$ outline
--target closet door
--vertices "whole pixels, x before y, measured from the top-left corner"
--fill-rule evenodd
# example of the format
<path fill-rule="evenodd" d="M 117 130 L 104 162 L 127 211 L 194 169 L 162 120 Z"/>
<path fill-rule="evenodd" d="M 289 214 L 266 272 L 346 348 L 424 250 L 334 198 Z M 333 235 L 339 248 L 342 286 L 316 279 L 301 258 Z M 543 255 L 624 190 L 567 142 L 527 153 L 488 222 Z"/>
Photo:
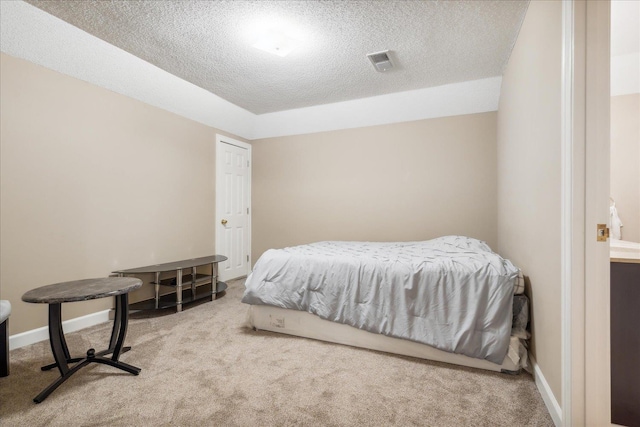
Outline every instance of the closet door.
<path fill-rule="evenodd" d="M 216 196 L 216 253 L 227 256 L 229 260 L 219 265 L 219 273 L 221 280 L 227 280 L 247 275 L 250 269 L 250 145 L 222 137 L 217 141 Z"/>

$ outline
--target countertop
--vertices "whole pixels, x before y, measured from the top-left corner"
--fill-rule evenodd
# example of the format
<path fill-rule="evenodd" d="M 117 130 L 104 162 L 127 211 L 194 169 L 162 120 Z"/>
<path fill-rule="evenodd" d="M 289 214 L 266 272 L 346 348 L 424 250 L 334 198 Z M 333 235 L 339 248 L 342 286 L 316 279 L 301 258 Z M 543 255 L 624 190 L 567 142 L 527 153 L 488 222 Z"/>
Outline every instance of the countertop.
<path fill-rule="evenodd" d="M 631 263 L 636 263 L 640 264 L 640 243 L 638 243 L 621 240 L 612 239 L 610 243 L 610 262 Z"/>

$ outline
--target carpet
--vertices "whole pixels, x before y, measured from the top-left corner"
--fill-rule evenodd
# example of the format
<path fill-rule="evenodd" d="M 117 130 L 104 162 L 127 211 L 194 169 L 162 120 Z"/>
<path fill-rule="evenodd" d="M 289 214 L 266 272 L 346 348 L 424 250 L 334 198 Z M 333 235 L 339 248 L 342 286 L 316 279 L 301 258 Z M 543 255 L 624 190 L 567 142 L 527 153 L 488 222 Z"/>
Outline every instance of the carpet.
<path fill-rule="evenodd" d="M 34 404 L 31 399 L 58 376 L 58 370 L 42 372 L 40 366 L 52 363 L 48 340 L 11 351 L 11 375 L 0 379 L 0 426 L 11 426 L 384 426 L 554 426 L 530 374 L 514 376 L 461 367 L 262 331 L 257 332 L 246 327 L 247 306 L 240 302 L 244 280 L 231 281 L 226 294 L 214 301 L 188 307 L 181 313 L 166 311 L 131 315 L 126 343 L 133 349 L 120 357 L 122 361 L 143 368 L 139 377 L 103 365 L 93 364 L 81 369 L 40 404 Z M 84 354 L 88 348 L 103 349 L 110 338 L 111 324 L 105 323 L 66 335 L 71 356 Z"/>

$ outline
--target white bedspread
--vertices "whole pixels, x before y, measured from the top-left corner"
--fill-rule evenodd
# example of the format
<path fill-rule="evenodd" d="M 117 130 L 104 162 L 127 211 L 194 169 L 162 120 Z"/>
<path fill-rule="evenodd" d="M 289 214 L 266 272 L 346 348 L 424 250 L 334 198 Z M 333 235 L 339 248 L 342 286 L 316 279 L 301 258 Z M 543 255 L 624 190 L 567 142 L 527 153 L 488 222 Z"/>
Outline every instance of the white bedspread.
<path fill-rule="evenodd" d="M 509 261 L 492 252 L 486 243 L 472 238 L 459 236 L 447 236 L 428 241 L 391 243 L 339 242 L 322 242 L 265 252 L 257 262 L 253 271 L 246 281 L 246 290 L 242 301 L 249 304 L 261 304 L 310 312 L 324 319 L 346 324 L 372 332 L 419 342 L 447 351 L 487 360 L 498 364 L 502 363 L 507 352 L 511 328 L 513 292 L 518 276 L 518 269 Z"/>

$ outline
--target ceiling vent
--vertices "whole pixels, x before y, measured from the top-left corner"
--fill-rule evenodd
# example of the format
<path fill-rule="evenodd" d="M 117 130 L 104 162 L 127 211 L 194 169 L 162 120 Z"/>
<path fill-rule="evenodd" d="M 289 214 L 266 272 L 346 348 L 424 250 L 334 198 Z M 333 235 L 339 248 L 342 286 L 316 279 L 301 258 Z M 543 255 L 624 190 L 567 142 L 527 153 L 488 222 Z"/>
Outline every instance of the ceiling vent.
<path fill-rule="evenodd" d="M 389 56 L 389 49 L 384 51 L 367 54 L 367 56 L 372 63 L 376 70 L 380 72 L 384 72 L 389 70 L 394 67 Z"/>

